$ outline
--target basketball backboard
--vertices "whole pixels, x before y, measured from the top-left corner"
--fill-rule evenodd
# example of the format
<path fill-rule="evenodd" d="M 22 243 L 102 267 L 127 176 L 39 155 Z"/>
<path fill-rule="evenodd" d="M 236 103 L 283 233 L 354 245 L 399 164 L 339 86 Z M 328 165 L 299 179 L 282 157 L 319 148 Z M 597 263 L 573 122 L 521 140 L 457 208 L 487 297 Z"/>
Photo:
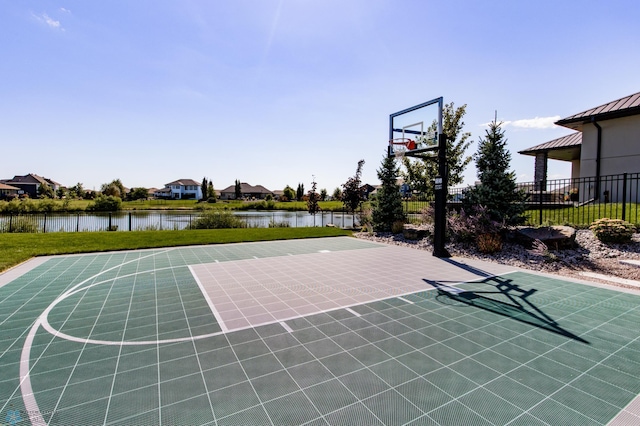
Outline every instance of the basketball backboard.
<path fill-rule="evenodd" d="M 402 155 L 411 156 L 425 152 L 438 150 L 438 137 L 442 131 L 442 118 L 443 98 L 440 97 L 403 110 L 390 115 L 389 134 L 389 149 L 388 154 L 389 156 L 400 154 L 399 149 Z"/>

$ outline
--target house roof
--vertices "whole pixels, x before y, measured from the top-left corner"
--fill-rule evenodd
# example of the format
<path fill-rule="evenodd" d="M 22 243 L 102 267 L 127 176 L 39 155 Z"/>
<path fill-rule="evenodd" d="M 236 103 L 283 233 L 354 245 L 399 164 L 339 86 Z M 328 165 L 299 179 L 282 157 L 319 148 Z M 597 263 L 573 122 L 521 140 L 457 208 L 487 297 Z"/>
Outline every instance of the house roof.
<path fill-rule="evenodd" d="M 23 176 L 15 176 L 10 180 L 4 181 L 8 183 L 25 184 L 48 184 L 47 180 L 40 176 L 31 173 Z"/>
<path fill-rule="evenodd" d="M 572 161 L 580 158 L 580 154 L 582 138 L 582 132 L 574 132 L 574 133 L 546 142 L 519 152 L 521 154 L 534 156 L 540 153 L 547 152 L 548 158 L 565 161 Z"/>
<path fill-rule="evenodd" d="M 7 184 L 3 183 L 0 182 L 0 190 L 19 190 L 21 189 Z"/>
<path fill-rule="evenodd" d="M 191 179 L 181 179 L 165 184 L 165 186 L 178 185 L 184 186 L 191 185 L 200 186 L 200 183 L 197 182 Z"/>
<path fill-rule="evenodd" d="M 265 194 L 273 194 L 273 192 L 267 189 L 263 185 L 258 185 L 254 186 L 244 182 L 240 184 L 241 193 L 246 194 L 256 193 Z M 235 193 L 235 184 L 229 186 L 219 193 Z"/>
<path fill-rule="evenodd" d="M 640 114 L 640 92 L 628 96 L 570 116 L 556 122 L 555 124 L 576 130 L 581 131 L 583 124 L 589 123 L 595 121 L 601 121 Z"/>

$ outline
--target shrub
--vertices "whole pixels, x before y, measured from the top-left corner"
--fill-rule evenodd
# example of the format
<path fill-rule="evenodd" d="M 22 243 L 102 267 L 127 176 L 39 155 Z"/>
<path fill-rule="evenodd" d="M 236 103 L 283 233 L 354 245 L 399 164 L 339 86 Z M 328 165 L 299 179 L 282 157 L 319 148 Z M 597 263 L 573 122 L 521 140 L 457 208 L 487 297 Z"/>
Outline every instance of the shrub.
<path fill-rule="evenodd" d="M 189 227 L 191 229 L 211 229 L 234 228 L 247 228 L 246 222 L 236 216 L 230 212 L 226 211 L 215 211 L 204 211 L 199 217 L 193 221 Z"/>
<path fill-rule="evenodd" d="M 36 218 L 31 216 L 14 216 L 13 218 L 7 219 L 3 222 L 0 222 L 0 232 L 5 233 L 36 233 L 39 229 Z"/>
<path fill-rule="evenodd" d="M 272 219 L 271 219 L 268 226 L 270 228 L 288 228 L 290 227 L 290 223 L 287 221 L 276 221 Z"/>
<path fill-rule="evenodd" d="M 398 234 L 403 233 L 404 227 L 404 221 L 398 220 L 396 221 L 394 221 L 391 228 L 391 232 L 394 234 Z"/>
<path fill-rule="evenodd" d="M 636 229 L 633 225 L 628 222 L 618 219 L 601 218 L 593 222 L 589 228 L 600 241 L 606 243 L 623 243 L 631 241 L 632 236 Z"/>
<path fill-rule="evenodd" d="M 95 198 L 94 203 L 88 206 L 87 210 L 92 211 L 101 211 L 105 212 L 110 211 L 117 211 L 121 210 L 122 202 L 121 198 L 114 196 L 109 196 L 101 195 Z"/>
<path fill-rule="evenodd" d="M 476 239 L 476 243 L 478 250 L 482 253 L 494 253 L 502 250 L 502 239 L 500 234 L 494 233 L 485 233 L 477 235 Z"/>
<path fill-rule="evenodd" d="M 216 197 L 210 197 L 207 199 L 207 203 L 216 203 L 217 201 Z"/>

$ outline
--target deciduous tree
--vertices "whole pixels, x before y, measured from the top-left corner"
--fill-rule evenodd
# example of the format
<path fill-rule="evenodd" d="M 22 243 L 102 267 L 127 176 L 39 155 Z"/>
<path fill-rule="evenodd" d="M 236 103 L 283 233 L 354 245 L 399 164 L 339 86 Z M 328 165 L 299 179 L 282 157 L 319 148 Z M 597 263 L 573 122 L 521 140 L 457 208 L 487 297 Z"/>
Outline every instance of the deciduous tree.
<path fill-rule="evenodd" d="M 342 186 L 342 195 L 341 200 L 344 204 L 344 206 L 347 211 L 352 213 L 358 210 L 363 200 L 363 196 L 361 186 L 361 180 L 362 168 L 365 162 L 362 158 L 358 163 L 355 175 L 347 180 Z"/>

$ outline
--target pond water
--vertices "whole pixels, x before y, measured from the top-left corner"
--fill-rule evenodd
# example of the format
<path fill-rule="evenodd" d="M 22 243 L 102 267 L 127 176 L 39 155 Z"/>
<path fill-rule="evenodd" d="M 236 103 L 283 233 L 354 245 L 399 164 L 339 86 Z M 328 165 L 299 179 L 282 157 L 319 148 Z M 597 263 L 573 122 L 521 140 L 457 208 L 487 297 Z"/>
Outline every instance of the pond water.
<path fill-rule="evenodd" d="M 23 232 L 78 232 L 112 230 L 117 231 L 152 230 L 181 230 L 186 228 L 199 217 L 199 212 L 169 211 L 129 211 L 131 212 L 65 214 L 55 213 L 16 216 L 4 215 L 0 216 L 0 232 L 9 232 L 18 228 L 23 229 Z M 280 226 L 301 227 L 325 226 L 331 224 L 343 228 L 353 228 L 357 223 L 357 219 L 354 215 L 341 212 L 322 212 L 312 216 L 308 212 L 270 211 L 238 211 L 232 213 L 246 222 L 248 227 L 263 228 Z"/>

